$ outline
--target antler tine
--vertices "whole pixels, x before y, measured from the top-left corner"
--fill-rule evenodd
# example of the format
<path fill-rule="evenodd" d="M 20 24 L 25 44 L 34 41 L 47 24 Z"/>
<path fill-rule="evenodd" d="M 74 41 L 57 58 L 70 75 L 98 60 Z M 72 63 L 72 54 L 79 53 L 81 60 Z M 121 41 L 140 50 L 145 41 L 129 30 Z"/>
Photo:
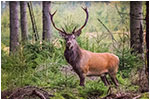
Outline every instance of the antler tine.
<path fill-rule="evenodd" d="M 75 31 L 77 27 L 78 26 L 75 26 L 72 32 L 73 33 L 75 33 Z"/>
<path fill-rule="evenodd" d="M 66 33 L 65 29 L 62 27 L 62 30 Z"/>
<path fill-rule="evenodd" d="M 80 26 L 82 27 L 78 29 L 75 33 L 77 33 L 81 31 L 85 26 L 87 24 L 88 18 L 89 17 L 87 7 L 83 8 L 85 7 L 80 7 L 85 11 L 86 15 L 85 24 L 84 22 L 83 26 Z"/>
<path fill-rule="evenodd" d="M 64 30 L 63 31 L 56 27 L 56 26 L 53 20 L 53 17 L 57 11 L 57 9 L 52 15 L 49 11 L 49 13 L 51 20 L 52 23 L 55 29 L 59 31 L 61 33 L 62 33 L 66 34 Z"/>

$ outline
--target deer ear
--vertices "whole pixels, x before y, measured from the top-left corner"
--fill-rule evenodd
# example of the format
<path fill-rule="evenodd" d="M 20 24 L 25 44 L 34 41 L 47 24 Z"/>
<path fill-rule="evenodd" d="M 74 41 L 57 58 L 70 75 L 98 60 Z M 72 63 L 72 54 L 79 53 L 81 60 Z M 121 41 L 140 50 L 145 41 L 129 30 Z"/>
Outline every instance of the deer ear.
<path fill-rule="evenodd" d="M 65 36 L 65 34 L 61 32 L 59 32 L 59 35 L 64 38 Z"/>
<path fill-rule="evenodd" d="M 83 31 L 79 30 L 74 33 L 74 34 L 76 37 L 80 36 L 80 35 L 82 32 Z"/>
<path fill-rule="evenodd" d="M 66 34 L 65 34 L 61 32 L 59 32 L 59 35 L 64 38 L 65 38 Z"/>

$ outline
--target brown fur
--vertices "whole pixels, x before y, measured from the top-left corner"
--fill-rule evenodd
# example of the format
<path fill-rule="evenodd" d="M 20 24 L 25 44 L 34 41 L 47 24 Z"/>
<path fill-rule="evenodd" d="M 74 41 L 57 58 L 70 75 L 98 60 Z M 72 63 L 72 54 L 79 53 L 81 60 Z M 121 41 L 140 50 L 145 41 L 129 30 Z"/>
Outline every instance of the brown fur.
<path fill-rule="evenodd" d="M 110 73 L 117 73 L 119 61 L 119 58 L 113 54 L 109 53 L 94 53 L 89 51 L 83 50 L 82 51 L 82 55 L 83 55 L 81 63 L 82 69 L 83 69 L 85 74 L 88 75 L 101 75 L 101 74 L 109 72 Z"/>
<path fill-rule="evenodd" d="M 112 80 L 116 86 L 117 84 L 118 86 L 118 82 L 116 78 L 116 74 L 118 70 L 119 59 L 116 55 L 109 53 L 94 53 L 80 48 L 77 43 L 72 47 L 74 48 L 70 49 L 69 50 L 67 46 L 66 49 L 64 53 L 64 55 L 68 63 L 72 66 L 74 70 L 78 75 L 80 78 L 80 85 L 84 85 L 85 76 L 101 76 L 102 80 L 104 81 L 105 85 L 109 85 L 107 84 L 109 83 L 105 75 L 105 73 L 108 73 L 112 79 Z"/>
<path fill-rule="evenodd" d="M 81 72 L 82 74 L 82 71 L 80 67 L 80 61 L 82 54 L 81 56 L 81 51 L 78 45 L 74 45 L 73 49 L 68 49 L 67 45 L 66 47 L 66 51 L 65 49 L 64 55 L 67 61 L 73 68 L 75 72 L 79 75 Z"/>

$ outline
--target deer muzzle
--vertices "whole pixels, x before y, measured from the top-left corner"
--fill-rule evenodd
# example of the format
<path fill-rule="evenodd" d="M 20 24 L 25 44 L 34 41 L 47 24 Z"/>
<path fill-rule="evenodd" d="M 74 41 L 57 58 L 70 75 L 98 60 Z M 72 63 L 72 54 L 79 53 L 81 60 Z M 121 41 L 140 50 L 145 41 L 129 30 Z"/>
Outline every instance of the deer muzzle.
<path fill-rule="evenodd" d="M 73 47 L 73 44 L 71 42 L 67 42 L 66 46 L 70 49 L 74 48 Z"/>

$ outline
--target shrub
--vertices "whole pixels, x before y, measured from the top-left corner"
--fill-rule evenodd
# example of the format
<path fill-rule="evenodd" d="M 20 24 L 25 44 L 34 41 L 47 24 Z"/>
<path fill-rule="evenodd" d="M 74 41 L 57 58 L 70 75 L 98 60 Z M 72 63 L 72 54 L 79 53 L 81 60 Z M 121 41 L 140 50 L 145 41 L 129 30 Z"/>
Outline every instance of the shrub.
<path fill-rule="evenodd" d="M 107 93 L 108 87 L 104 86 L 105 85 L 101 82 L 98 82 L 90 81 L 86 83 L 85 87 L 79 87 L 78 89 L 79 91 L 79 95 L 84 98 L 99 98 L 101 96 L 102 97 L 106 95 L 107 95 Z"/>
<path fill-rule="evenodd" d="M 18 52 L 14 54 L 10 55 L 8 55 L 3 49 L 2 52 L 2 73 L 5 73 L 3 74 L 2 75 L 2 79 L 6 78 L 2 82 L 3 85 L 2 88 L 6 86 L 11 87 L 28 85 L 31 84 L 36 81 L 36 82 L 41 80 L 39 79 L 42 77 L 37 77 L 35 73 L 36 73 L 37 69 L 40 69 L 45 67 L 46 70 L 50 68 L 51 71 L 55 74 L 58 70 L 58 66 L 60 66 L 59 62 L 65 60 L 62 60 L 62 53 L 59 53 L 63 50 L 60 51 L 55 49 L 52 44 L 45 44 L 47 43 L 40 44 L 40 42 L 37 42 L 34 44 L 27 43 L 26 45 L 20 45 L 18 48 Z M 44 74 L 46 72 L 42 70 Z M 61 57 L 59 58 L 57 60 L 57 57 Z M 46 73 L 48 73 L 47 71 Z M 42 74 L 41 72 L 40 74 Z M 57 51 L 59 52 L 56 52 Z"/>
<path fill-rule="evenodd" d="M 8 86 L 8 88 L 13 88 L 15 86 L 23 86 L 23 82 L 27 79 L 25 79 L 25 75 L 28 75 L 30 73 L 32 73 L 32 68 L 31 70 L 29 66 L 31 65 L 28 63 L 26 63 L 26 59 L 24 55 L 23 56 L 23 52 L 21 48 L 20 50 L 19 48 L 18 53 L 13 54 L 9 56 L 8 54 L 5 54 L 5 52 L 2 52 L 2 78 L 3 82 L 2 80 L 2 83 L 8 83 L 4 85 Z M 24 73 L 29 73 L 27 74 L 26 74 Z M 3 75 L 4 72 L 4 77 Z M 5 80 L 3 80 L 4 79 L 5 77 Z M 3 85 L 2 86 L 3 88 Z"/>

